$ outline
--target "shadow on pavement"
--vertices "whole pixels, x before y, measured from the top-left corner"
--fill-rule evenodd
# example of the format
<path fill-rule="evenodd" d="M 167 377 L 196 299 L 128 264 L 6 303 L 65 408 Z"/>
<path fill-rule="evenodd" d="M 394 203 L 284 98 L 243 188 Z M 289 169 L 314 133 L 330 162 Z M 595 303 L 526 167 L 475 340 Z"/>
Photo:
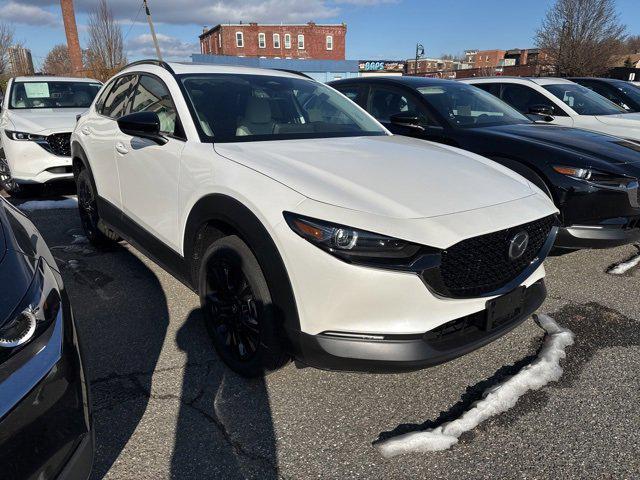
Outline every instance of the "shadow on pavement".
<path fill-rule="evenodd" d="M 83 352 L 85 366 L 90 379 L 96 444 L 96 451 L 92 479 L 104 478 L 113 467 L 112 474 L 134 478 L 146 477 L 199 478 L 278 478 L 276 447 L 267 390 L 263 379 L 247 380 L 236 375 L 223 365 L 212 347 L 199 309 L 194 309 L 185 320 L 178 315 L 173 321 L 181 324 L 174 335 L 170 328 L 171 312 L 164 289 L 155 273 L 127 248 L 118 245 L 105 252 L 98 252 L 89 245 L 73 245 L 71 240 L 81 233 L 75 211 L 40 211 L 30 217 L 42 233 L 56 258 L 71 298 Z M 129 450 L 124 460 L 120 457 L 125 447 Z"/>

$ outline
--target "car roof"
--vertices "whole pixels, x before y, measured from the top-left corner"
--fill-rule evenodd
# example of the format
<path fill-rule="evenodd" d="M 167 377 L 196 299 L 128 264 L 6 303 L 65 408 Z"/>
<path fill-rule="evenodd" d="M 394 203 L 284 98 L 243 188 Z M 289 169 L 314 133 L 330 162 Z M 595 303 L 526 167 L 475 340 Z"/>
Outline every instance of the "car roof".
<path fill-rule="evenodd" d="M 477 77 L 461 79 L 459 80 L 471 83 L 492 83 L 496 82 L 519 83 L 524 83 L 531 82 L 539 85 L 564 84 L 571 84 L 575 83 L 565 78 L 549 77 L 519 77 L 497 76 L 492 77 Z"/>
<path fill-rule="evenodd" d="M 47 76 L 20 76 L 14 78 L 14 81 L 25 82 L 36 81 L 40 81 L 42 82 L 47 81 L 70 82 L 76 82 L 99 83 L 103 83 L 98 80 L 93 79 L 84 77 L 69 77 Z"/>
<path fill-rule="evenodd" d="M 416 88 L 423 86 L 440 85 L 446 85 L 454 82 L 453 80 L 434 78 L 406 76 L 389 76 L 382 75 L 378 76 L 358 77 L 336 80 L 328 83 L 331 85 L 335 85 L 359 83 L 379 83 L 405 85 L 409 87 Z"/>
<path fill-rule="evenodd" d="M 629 83 L 624 80 L 610 78 L 592 77 L 570 77 L 569 79 L 573 81 L 580 80 L 585 80 L 602 82 L 607 83 Z"/>
<path fill-rule="evenodd" d="M 208 73 L 258 75 L 286 77 L 293 78 L 299 78 L 303 77 L 307 78 L 305 74 L 281 70 L 256 68 L 230 65 L 218 65 L 203 63 L 179 62 L 159 62 L 155 60 L 134 62 L 123 69 L 120 73 L 132 71 L 147 71 L 152 72 L 161 69 L 167 70 L 176 75 L 189 74 L 199 74 Z"/>

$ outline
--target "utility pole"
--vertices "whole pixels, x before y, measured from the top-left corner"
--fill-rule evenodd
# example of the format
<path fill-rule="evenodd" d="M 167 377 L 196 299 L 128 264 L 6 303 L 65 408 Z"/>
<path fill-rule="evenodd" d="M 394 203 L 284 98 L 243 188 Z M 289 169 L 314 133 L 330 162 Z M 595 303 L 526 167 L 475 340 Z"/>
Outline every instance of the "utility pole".
<path fill-rule="evenodd" d="M 415 65 L 414 72 L 417 76 L 418 72 L 418 62 L 420 58 L 424 56 L 424 48 L 422 44 L 418 43 L 416 45 L 415 61 Z"/>
<path fill-rule="evenodd" d="M 162 61 L 162 57 L 159 46 L 154 27 L 150 11 L 146 0 L 142 0 L 144 5 L 147 18 L 151 33 L 155 48 L 158 60 Z"/>
<path fill-rule="evenodd" d="M 67 47 L 72 69 L 71 76 L 80 77 L 83 75 L 83 70 L 82 54 L 79 42 L 74 10 L 73 0 L 61 0 L 61 7 L 67 42 Z"/>

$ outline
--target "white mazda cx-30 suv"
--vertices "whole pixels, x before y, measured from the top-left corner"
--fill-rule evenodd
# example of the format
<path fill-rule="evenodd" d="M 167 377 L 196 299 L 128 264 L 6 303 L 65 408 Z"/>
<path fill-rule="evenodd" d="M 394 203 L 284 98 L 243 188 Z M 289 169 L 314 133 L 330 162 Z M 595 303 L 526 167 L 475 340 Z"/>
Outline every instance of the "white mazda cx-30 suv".
<path fill-rule="evenodd" d="M 36 76 L 37 77 L 17 77 L 9 80 L 5 97 L 0 112 L 0 187 L 15 196 L 27 193 L 30 186 L 35 186 L 54 181 L 73 179 L 69 139 L 76 122 L 76 117 L 90 106 L 101 86 L 100 82 L 90 79 Z"/>
<path fill-rule="evenodd" d="M 555 208 L 546 195 L 509 169 L 469 152 L 390 134 L 365 111 L 331 88 L 293 72 L 145 61 L 131 64 L 106 84 L 87 113 L 80 118 L 71 138 L 81 220 L 89 240 L 100 245 L 123 237 L 200 294 L 204 320 L 220 356 L 236 371 L 249 377 L 279 367 L 292 356 L 299 364 L 331 369 L 390 371 L 419 368 L 443 362 L 489 343 L 527 318 L 545 300 L 543 261 L 555 239 Z"/>

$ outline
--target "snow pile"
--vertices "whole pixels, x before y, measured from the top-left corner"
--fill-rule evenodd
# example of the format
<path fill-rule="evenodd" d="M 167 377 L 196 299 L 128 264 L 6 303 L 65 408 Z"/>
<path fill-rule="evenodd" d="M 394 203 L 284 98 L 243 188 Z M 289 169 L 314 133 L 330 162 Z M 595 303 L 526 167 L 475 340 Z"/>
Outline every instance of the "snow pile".
<path fill-rule="evenodd" d="M 608 270 L 607 273 L 615 275 L 622 275 L 633 268 L 640 264 L 640 253 L 627 260 L 627 261 L 615 265 Z"/>
<path fill-rule="evenodd" d="M 24 203 L 15 206 L 24 211 L 48 210 L 51 209 L 68 209 L 77 208 L 77 198 L 67 198 L 63 200 L 38 200 L 28 201 Z"/>
<path fill-rule="evenodd" d="M 550 316 L 534 314 L 534 319 L 546 333 L 542 347 L 535 360 L 520 370 L 517 374 L 486 390 L 482 399 L 476 402 L 459 418 L 433 429 L 408 433 L 379 442 L 376 446 L 384 457 L 388 458 L 411 452 L 425 452 L 446 450 L 458 442 L 458 438 L 465 432 L 471 430 L 487 419 L 512 408 L 520 397 L 530 390 L 538 390 L 550 382 L 557 381 L 564 372 L 559 361 L 566 357 L 565 349 L 574 343 L 574 335 L 570 330 L 560 327 Z"/>

